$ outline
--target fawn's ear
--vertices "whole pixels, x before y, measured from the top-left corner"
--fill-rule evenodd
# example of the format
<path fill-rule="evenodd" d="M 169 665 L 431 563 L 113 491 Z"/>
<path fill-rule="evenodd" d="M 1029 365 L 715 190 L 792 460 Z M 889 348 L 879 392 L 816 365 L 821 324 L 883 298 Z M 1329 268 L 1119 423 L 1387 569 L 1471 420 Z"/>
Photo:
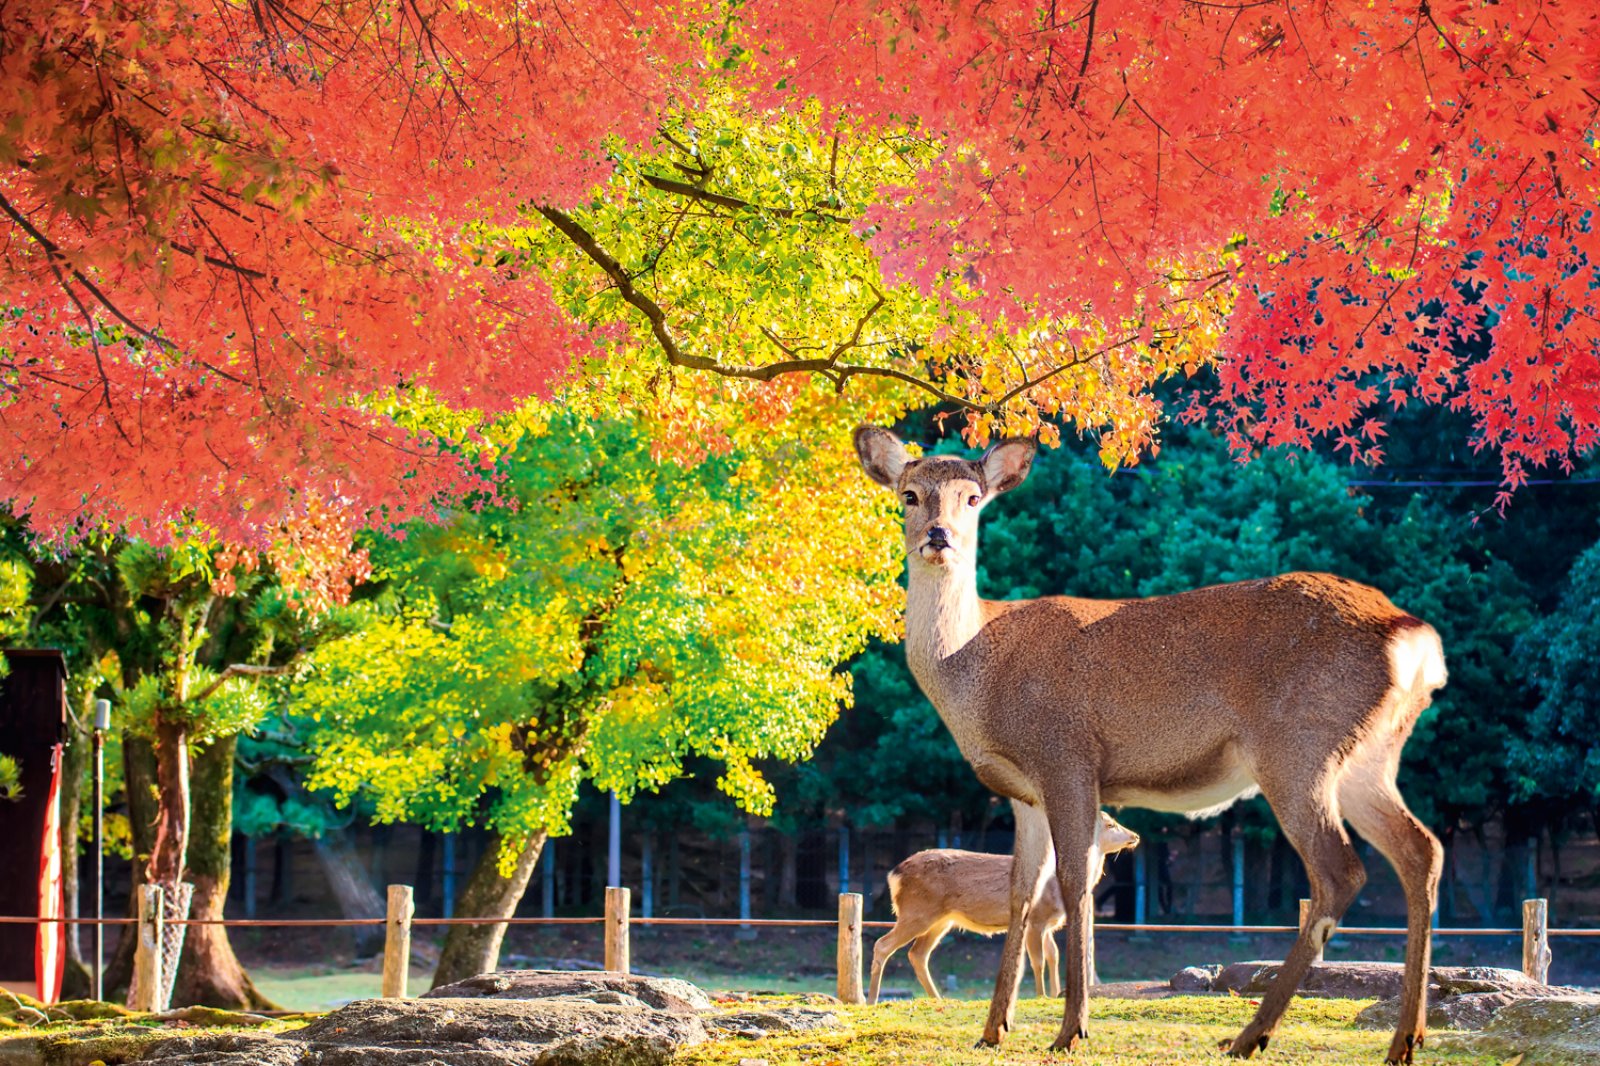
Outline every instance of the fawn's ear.
<path fill-rule="evenodd" d="M 854 432 L 854 445 L 864 470 L 873 481 L 890 488 L 895 488 L 909 457 L 902 442 L 889 430 L 874 426 L 860 426 Z"/>
<path fill-rule="evenodd" d="M 1003 493 L 1021 484 L 1028 476 L 1036 451 L 1036 442 L 1025 438 L 1010 438 L 999 442 L 990 447 L 980 461 L 988 491 L 991 496 Z"/>

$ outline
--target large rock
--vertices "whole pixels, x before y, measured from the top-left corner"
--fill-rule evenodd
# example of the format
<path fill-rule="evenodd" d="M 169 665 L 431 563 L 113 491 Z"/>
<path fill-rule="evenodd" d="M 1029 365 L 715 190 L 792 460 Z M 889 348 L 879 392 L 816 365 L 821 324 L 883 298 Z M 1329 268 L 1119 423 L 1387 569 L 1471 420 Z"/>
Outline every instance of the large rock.
<path fill-rule="evenodd" d="M 1298 990 L 1299 994 L 1343 998 L 1385 998 L 1398 996 L 1401 990 L 1404 965 L 1397 963 L 1353 962 L 1325 962 L 1312 965 Z M 1484 992 L 1515 992 L 1542 987 L 1519 971 L 1487 967 L 1437 967 L 1430 970 L 1429 997 Z M 1212 991 L 1256 995 L 1266 991 L 1281 968 L 1282 962 L 1239 962 L 1224 967 L 1212 982 Z"/>
<path fill-rule="evenodd" d="M 1428 1029 L 1478 1030 L 1487 1026 L 1497 1011 L 1526 997 L 1515 992 L 1502 991 L 1498 992 L 1474 992 L 1444 997 L 1430 1003 L 1427 1014 Z M 1399 996 L 1381 1000 L 1365 1008 L 1357 1014 L 1353 1024 L 1360 1028 L 1388 1031 L 1395 1028 L 1399 1019 Z"/>
<path fill-rule="evenodd" d="M 1214 983 L 1222 967 L 1213 965 L 1204 967 L 1194 966 L 1187 967 L 1174 974 L 1169 981 L 1169 986 L 1172 991 L 1182 993 L 1202 993 L 1212 991 Z"/>
<path fill-rule="evenodd" d="M 1447 1036 L 1445 1043 L 1501 1059 L 1521 1055 L 1524 1066 L 1590 1066 L 1600 1059 L 1600 997 L 1589 993 L 1523 999 L 1499 1009 L 1487 1027 L 1480 1032 Z"/>
<path fill-rule="evenodd" d="M 422 998 L 480 998 L 516 1000 L 549 998 L 559 996 L 587 996 L 594 993 L 609 992 L 631 996 L 654 1008 L 665 1010 L 690 1011 L 710 1009 L 713 1003 L 705 992 L 686 981 L 601 971 L 507 970 L 475 976 L 428 992 Z"/>
<path fill-rule="evenodd" d="M 1600 998 L 1575 988 L 1539 984 L 1517 973 L 1514 980 L 1502 977 L 1505 971 L 1473 972 L 1462 970 L 1430 985 L 1429 996 L 1428 1024 L 1431 1029 L 1482 1030 L 1490 1026 L 1494 1018 L 1505 1008 L 1531 1000 L 1560 1000 L 1566 1003 L 1600 1002 Z M 1356 1016 L 1355 1023 L 1359 1028 L 1392 1029 L 1398 1020 L 1399 997 L 1391 997 L 1367 1007 Z M 1499 983 L 1503 986 L 1494 991 L 1479 991 L 1483 986 Z"/>
<path fill-rule="evenodd" d="M 845 1025 L 834 1012 L 800 1007 L 788 1007 L 769 1010 L 745 1011 L 708 1017 L 704 1020 L 709 1028 L 722 1034 L 743 1036 L 749 1038 L 760 1038 L 776 1033 L 806 1032 L 827 1029 L 842 1029 Z"/>
<path fill-rule="evenodd" d="M 447 1066 L 665 1066 L 680 1048 L 705 1042 L 708 1033 L 698 1017 L 690 1013 L 598 1003 L 560 997 L 534 1000 L 472 999 L 366 1000 L 348 1005 L 276 1040 L 234 1047 L 197 1038 L 160 1045 L 144 1062 L 168 1066 L 200 1062 L 224 1066 Z"/>

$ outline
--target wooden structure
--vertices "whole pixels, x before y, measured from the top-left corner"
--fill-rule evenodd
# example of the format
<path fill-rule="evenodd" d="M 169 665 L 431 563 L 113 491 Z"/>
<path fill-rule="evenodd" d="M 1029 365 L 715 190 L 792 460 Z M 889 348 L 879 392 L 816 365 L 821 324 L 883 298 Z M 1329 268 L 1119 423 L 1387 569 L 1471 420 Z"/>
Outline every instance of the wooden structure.
<path fill-rule="evenodd" d="M 0 681 L 0 753 L 16 759 L 20 765 L 21 795 L 14 800 L 0 799 L 0 866 L 8 874 L 0 879 L 0 915 L 37 916 L 40 912 L 39 878 L 47 805 L 54 776 L 53 755 L 55 746 L 64 740 L 66 716 L 66 661 L 59 650 L 4 650 L 7 673 Z M 42 927 L 36 924 L 0 924 L 0 985 L 33 995 L 36 990 L 35 956 Z M 62 931 L 56 927 L 41 935 L 60 937 Z"/>

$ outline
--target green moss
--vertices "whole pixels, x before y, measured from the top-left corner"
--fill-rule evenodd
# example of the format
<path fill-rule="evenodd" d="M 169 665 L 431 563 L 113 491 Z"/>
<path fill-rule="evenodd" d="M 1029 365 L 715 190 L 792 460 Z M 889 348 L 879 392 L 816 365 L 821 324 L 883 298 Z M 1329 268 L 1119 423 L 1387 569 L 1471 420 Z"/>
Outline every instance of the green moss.
<path fill-rule="evenodd" d="M 53 1004 L 47 1010 L 52 1019 L 60 1017 L 80 1021 L 129 1017 L 134 1013 L 123 1006 L 115 1003 L 87 999 L 63 1001 Z"/>

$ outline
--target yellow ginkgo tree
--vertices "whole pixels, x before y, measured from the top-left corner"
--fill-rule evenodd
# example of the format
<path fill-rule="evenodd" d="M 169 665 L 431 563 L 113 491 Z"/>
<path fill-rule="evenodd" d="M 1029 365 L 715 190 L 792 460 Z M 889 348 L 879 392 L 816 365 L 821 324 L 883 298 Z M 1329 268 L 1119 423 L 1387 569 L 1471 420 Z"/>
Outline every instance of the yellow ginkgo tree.
<path fill-rule="evenodd" d="M 412 821 L 445 831 L 470 823 L 490 827 L 494 842 L 456 903 L 459 915 L 506 917 L 517 905 L 546 838 L 568 832 L 568 816 L 581 781 L 628 796 L 679 777 L 692 754 L 721 762 L 720 788 L 748 811 L 770 811 L 772 793 L 755 762 L 806 757 L 850 696 L 850 677 L 841 665 L 873 635 L 889 636 L 897 623 L 900 567 L 884 506 L 855 468 L 847 440 L 832 417 L 800 418 L 793 432 L 735 446 L 690 463 L 656 457 L 662 429 L 651 414 L 590 418 L 569 408 L 525 416 L 519 441 L 500 459 L 501 497 L 372 547 L 378 589 L 362 632 L 320 648 L 293 701 L 315 758 L 308 784 L 370 803 L 380 821 Z M 436 985 L 493 968 L 505 926 L 454 926 L 434 978 Z"/>

